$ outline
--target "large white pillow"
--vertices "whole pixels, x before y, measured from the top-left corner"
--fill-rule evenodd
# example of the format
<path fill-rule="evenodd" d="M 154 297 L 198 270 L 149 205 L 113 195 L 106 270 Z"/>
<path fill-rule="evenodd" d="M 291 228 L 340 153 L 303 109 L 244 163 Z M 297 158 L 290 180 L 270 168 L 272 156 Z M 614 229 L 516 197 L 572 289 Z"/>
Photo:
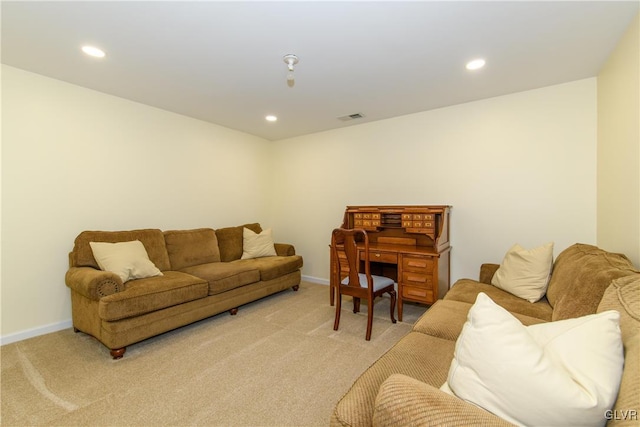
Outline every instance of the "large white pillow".
<path fill-rule="evenodd" d="M 458 339 L 447 382 L 442 388 L 445 392 L 448 387 L 456 396 L 473 403 L 515 424 L 531 426 L 602 426 L 606 423 L 605 412 L 613 407 L 619 388 L 624 362 L 618 312 L 613 310 L 577 318 L 534 325 L 526 327 L 507 311 L 493 302 L 486 294 L 480 293 L 469 312 L 468 318 Z"/>
<path fill-rule="evenodd" d="M 133 241 L 112 243 L 104 242 L 89 242 L 95 259 L 102 270 L 114 272 L 121 278 L 123 283 L 130 280 L 163 275 L 162 272 L 150 261 L 144 245 L 138 240 Z"/>
<path fill-rule="evenodd" d="M 276 256 L 277 254 L 275 250 L 271 229 L 265 229 L 259 234 L 245 227 L 243 230 L 243 253 L 240 259 L 247 259 L 270 256 Z"/>
<path fill-rule="evenodd" d="M 550 278 L 553 262 L 553 242 L 549 242 L 539 247 L 528 250 L 516 244 L 507 251 L 499 268 L 494 275 L 492 279 L 491 284 L 514 295 L 527 300 L 533 303 L 539 300 L 545 295 Z"/>

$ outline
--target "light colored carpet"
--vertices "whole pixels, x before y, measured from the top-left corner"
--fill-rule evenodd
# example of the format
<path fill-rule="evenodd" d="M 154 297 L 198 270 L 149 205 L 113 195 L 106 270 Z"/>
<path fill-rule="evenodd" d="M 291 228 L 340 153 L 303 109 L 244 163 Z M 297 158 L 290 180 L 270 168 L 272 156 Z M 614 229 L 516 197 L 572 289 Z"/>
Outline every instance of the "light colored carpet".
<path fill-rule="evenodd" d="M 344 296 L 339 331 L 333 331 L 334 307 L 329 306 L 327 286 L 303 282 L 298 292 L 288 290 L 241 307 L 236 317 L 224 313 L 128 347 L 124 359 L 113 361 L 106 347 L 87 335 L 66 330 L 7 345 L 1 347 L 1 424 L 5 426 L 27 426 L 43 425 L 146 426 L 153 425 L 298 426 L 327 425 L 334 405 L 363 371 L 407 333 L 427 307 L 405 303 L 404 322 L 392 324 L 389 318 L 389 298 L 376 299 L 372 341 L 365 341 L 366 321 L 366 300 L 362 304 L 360 313 L 353 314 L 351 299 Z"/>

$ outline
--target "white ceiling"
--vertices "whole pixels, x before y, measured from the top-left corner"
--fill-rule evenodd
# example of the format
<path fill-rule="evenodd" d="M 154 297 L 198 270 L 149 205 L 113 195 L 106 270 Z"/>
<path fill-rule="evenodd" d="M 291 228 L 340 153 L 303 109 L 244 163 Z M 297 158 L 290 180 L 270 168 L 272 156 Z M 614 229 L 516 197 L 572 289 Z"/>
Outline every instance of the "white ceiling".
<path fill-rule="evenodd" d="M 278 2 L 133 1 L 2 2 L 2 63 L 272 140 L 297 136 L 595 76 L 640 8 L 638 0 L 621 2 L 605 1 L 552 1 L 473 2 L 445 1 L 379 2 L 292 1 Z M 294 88 L 287 87 L 284 54 L 299 55 Z M 79 48 L 88 43 L 104 49 L 108 55 L 100 60 L 84 55 Z M 488 66 L 473 73 L 463 68 L 467 60 L 484 56 Z M 360 112 L 366 117 L 344 123 L 336 118 Z M 280 120 L 270 124 L 263 118 L 268 114 L 276 114 Z"/>

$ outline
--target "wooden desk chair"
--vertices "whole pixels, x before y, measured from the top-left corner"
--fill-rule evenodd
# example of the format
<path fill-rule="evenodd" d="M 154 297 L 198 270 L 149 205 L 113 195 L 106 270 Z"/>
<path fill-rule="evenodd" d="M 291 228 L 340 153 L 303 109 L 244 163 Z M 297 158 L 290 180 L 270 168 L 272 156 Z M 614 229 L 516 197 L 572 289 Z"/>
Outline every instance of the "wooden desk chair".
<path fill-rule="evenodd" d="M 390 313 L 392 323 L 397 323 L 394 315 L 396 300 L 396 293 L 393 280 L 386 277 L 373 275 L 370 273 L 369 242 L 366 231 L 361 229 L 343 229 L 339 228 L 332 231 L 331 253 L 337 268 L 337 279 L 335 288 L 337 298 L 334 330 L 338 330 L 340 318 L 342 294 L 349 295 L 354 298 L 354 313 L 359 312 L 360 298 L 367 298 L 368 314 L 366 340 L 370 340 L 372 327 L 374 299 L 387 293 L 391 296 Z M 364 273 L 359 273 L 360 260 L 358 258 L 357 241 L 364 241 Z M 340 277 L 348 269 L 348 275 L 341 281 Z"/>

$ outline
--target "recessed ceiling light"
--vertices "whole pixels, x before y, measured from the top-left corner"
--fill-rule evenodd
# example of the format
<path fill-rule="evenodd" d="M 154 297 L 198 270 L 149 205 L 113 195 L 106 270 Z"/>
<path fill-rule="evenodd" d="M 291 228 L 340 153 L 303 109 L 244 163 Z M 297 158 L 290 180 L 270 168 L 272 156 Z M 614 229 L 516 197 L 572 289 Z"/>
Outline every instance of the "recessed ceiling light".
<path fill-rule="evenodd" d="M 274 122 L 277 121 L 277 117 L 274 115 L 267 115 L 265 118 L 266 120 L 270 122 Z"/>
<path fill-rule="evenodd" d="M 471 61 L 466 64 L 466 68 L 469 70 L 476 70 L 481 68 L 485 66 L 486 62 L 484 59 L 478 58 L 480 59 L 475 59 Z"/>
<path fill-rule="evenodd" d="M 98 48 L 91 46 L 83 46 L 82 49 L 83 52 L 88 55 L 101 58 L 105 56 L 105 52 Z"/>

